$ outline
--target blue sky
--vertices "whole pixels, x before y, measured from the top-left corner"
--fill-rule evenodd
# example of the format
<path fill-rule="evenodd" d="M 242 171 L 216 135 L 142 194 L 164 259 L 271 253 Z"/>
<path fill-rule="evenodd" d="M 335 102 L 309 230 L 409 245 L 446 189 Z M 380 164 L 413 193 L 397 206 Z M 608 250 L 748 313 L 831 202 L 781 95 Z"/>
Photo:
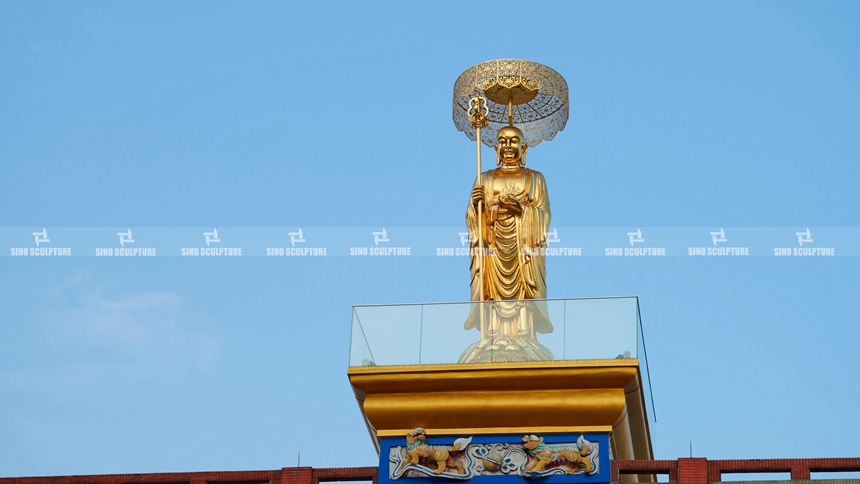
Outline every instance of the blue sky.
<path fill-rule="evenodd" d="M 836 255 L 851 253 L 860 219 L 857 191 L 860 120 L 860 6 L 851 2 L 592 3 L 376 4 L 0 2 L 0 223 L 4 236 L 47 228 L 132 228 L 142 241 L 147 228 L 224 227 L 334 228 L 401 227 L 416 229 L 461 227 L 474 171 L 474 146 L 451 123 L 451 89 L 461 71 L 484 60 L 514 56 L 546 63 L 567 78 L 572 114 L 564 132 L 529 153 L 529 164 L 547 177 L 555 226 L 562 228 L 784 228 L 790 245 L 797 230 L 849 229 Z M 352 304 L 468 300 L 468 262 L 461 258 L 179 258 L 11 258 L 5 245 L 0 260 L 0 476 L 278 468 L 301 463 L 318 467 L 374 465 L 376 458 L 345 376 Z M 550 297 L 640 295 L 658 420 L 650 426 L 657 459 L 695 454 L 712 458 L 860 456 L 857 373 L 859 258 L 845 257 L 648 258 L 574 257 L 549 260 L 548 290 Z M 325 444 L 334 435 L 358 449 L 332 462 Z"/>

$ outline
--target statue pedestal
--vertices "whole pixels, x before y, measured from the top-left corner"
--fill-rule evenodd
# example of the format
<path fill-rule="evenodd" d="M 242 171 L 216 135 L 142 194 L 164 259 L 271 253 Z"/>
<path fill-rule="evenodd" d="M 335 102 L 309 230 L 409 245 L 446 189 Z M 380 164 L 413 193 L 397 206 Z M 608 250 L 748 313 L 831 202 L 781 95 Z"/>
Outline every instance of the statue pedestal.
<path fill-rule="evenodd" d="M 476 331 L 463 331 L 463 323 L 475 313 L 476 303 L 449 303 L 354 307 L 348 376 L 370 435 L 380 456 L 380 484 L 403 478 L 416 479 L 494 480 L 491 484 L 522 483 L 523 479 L 539 478 L 545 484 L 573 482 L 607 483 L 610 477 L 609 459 L 653 459 L 639 356 L 644 354 L 639 322 L 638 300 L 634 297 L 538 300 L 554 331 L 528 340 L 545 349 L 542 361 L 512 361 L 505 336 L 491 341 L 490 362 L 452 364 L 472 352 Z"/>

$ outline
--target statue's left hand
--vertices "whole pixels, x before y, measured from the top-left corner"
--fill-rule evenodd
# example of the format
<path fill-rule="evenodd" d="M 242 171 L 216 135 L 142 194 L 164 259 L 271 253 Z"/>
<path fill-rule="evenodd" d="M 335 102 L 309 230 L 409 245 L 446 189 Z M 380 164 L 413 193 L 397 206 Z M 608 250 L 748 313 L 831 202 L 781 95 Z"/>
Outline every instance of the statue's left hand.
<path fill-rule="evenodd" d="M 513 197 L 507 197 L 499 201 L 500 203 L 507 211 L 516 215 L 520 215 L 523 210 L 521 202 L 517 198 Z"/>

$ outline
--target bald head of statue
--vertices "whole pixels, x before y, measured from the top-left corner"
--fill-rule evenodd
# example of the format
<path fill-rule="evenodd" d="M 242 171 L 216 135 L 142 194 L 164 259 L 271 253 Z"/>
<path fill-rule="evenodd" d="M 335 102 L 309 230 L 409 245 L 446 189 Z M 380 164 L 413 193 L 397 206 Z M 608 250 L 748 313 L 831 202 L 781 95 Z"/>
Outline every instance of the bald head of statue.
<path fill-rule="evenodd" d="M 505 126 L 500 129 L 497 136 L 497 142 L 494 148 L 497 155 L 497 164 L 506 166 L 517 165 L 525 165 L 525 156 L 528 146 L 525 140 L 523 132 L 520 129 L 513 126 Z"/>

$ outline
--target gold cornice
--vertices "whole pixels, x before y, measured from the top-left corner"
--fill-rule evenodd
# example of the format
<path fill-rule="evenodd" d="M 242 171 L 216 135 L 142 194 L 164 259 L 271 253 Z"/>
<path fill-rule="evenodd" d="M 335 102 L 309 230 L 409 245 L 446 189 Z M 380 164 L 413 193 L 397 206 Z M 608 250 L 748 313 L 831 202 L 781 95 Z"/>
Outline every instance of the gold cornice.
<path fill-rule="evenodd" d="M 469 428 L 425 428 L 430 435 L 461 435 L 488 434 L 496 435 L 503 434 L 512 434 L 516 435 L 537 433 L 541 434 L 564 433 L 608 433 L 612 431 L 612 426 L 595 426 L 561 427 L 554 426 L 544 427 L 497 427 L 489 429 L 481 427 Z M 390 437 L 402 437 L 412 430 L 412 428 L 406 429 L 395 429 L 378 431 L 377 434 L 379 438 Z"/>
<path fill-rule="evenodd" d="M 362 413 L 375 444 L 380 437 L 402 436 L 419 426 L 436 435 L 454 435 L 609 432 L 613 437 L 613 448 L 616 458 L 629 459 L 653 458 L 637 359 L 614 359 L 510 363 L 380 366 L 350 367 L 347 372 Z"/>
<path fill-rule="evenodd" d="M 368 394 L 364 400 L 363 409 L 367 417 L 376 429 L 384 429 L 416 427 L 484 428 L 537 426 L 544 427 L 565 427 L 611 425 L 624 410 L 625 398 L 622 388 L 601 389 L 466 391 L 450 391 L 444 392 Z"/>
<path fill-rule="evenodd" d="M 638 358 L 616 358 L 614 359 L 566 360 L 518 362 L 476 363 L 466 364 L 431 364 L 409 365 L 363 366 L 348 366 L 348 374 L 375 373 L 429 373 L 441 371 L 454 370 L 461 372 L 470 372 L 486 370 L 496 371 L 510 369 L 534 369 L 604 367 L 638 367 Z"/>
<path fill-rule="evenodd" d="M 349 367 L 348 375 L 354 388 L 365 393 L 392 392 L 401 393 L 470 390 L 506 390 L 512 388 L 520 390 L 544 390 L 578 388 L 622 388 L 635 377 L 638 371 L 638 360 L 634 359 L 619 360 L 598 360 L 515 363 L 449 365 L 424 365 L 369 367 Z"/>

